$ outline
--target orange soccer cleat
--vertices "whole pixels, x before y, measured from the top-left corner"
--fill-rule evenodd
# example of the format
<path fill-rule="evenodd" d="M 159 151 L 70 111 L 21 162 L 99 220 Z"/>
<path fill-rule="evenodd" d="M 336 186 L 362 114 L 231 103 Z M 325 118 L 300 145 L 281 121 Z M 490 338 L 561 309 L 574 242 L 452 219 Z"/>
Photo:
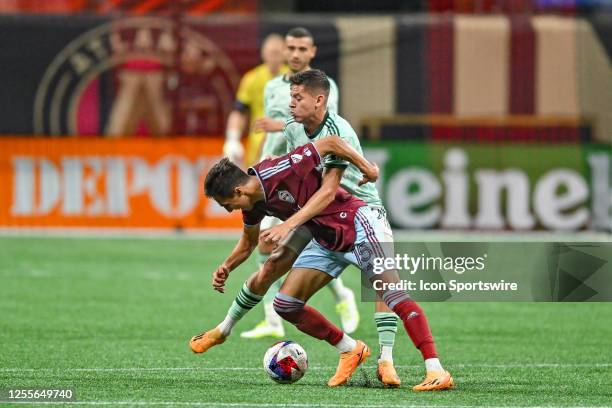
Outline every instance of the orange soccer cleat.
<path fill-rule="evenodd" d="M 401 386 L 401 381 L 391 361 L 381 361 L 378 363 L 377 376 L 380 382 L 387 387 L 395 388 Z"/>
<path fill-rule="evenodd" d="M 346 384 L 358 366 L 366 360 L 371 355 L 370 350 L 366 344 L 359 340 L 358 340 L 355 348 L 349 352 L 341 353 L 339 363 L 335 374 L 328 382 L 328 386 L 333 387 Z"/>
<path fill-rule="evenodd" d="M 192 337 L 189 343 L 191 350 L 195 353 L 203 353 L 214 346 L 221 344 L 225 341 L 227 337 L 223 336 L 219 328 L 215 328 L 211 330 Z"/>
<path fill-rule="evenodd" d="M 421 383 L 413 387 L 413 391 L 435 391 L 446 390 L 450 389 L 454 387 L 454 381 L 452 377 L 448 371 L 431 371 L 426 373 L 426 377 Z"/>

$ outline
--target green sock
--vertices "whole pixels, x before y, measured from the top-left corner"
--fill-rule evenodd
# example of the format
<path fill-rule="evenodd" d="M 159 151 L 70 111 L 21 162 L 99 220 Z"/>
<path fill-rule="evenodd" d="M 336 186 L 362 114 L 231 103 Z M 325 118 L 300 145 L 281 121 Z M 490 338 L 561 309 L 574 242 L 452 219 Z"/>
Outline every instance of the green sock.
<path fill-rule="evenodd" d="M 233 302 L 229 309 L 226 317 L 222 323 L 218 326 L 225 336 L 229 335 L 234 325 L 255 306 L 262 300 L 263 296 L 258 295 L 251 292 L 245 283 Z"/>
<path fill-rule="evenodd" d="M 380 352 L 379 360 L 387 360 L 392 361 L 392 351 L 397 330 L 397 317 L 395 313 L 383 312 L 375 312 L 374 317 L 379 338 Z"/>

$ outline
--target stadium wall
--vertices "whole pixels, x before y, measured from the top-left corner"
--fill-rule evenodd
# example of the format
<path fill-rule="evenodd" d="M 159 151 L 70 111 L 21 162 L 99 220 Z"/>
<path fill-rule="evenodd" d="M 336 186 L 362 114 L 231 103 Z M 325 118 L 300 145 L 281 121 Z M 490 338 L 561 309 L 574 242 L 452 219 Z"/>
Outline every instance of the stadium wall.
<path fill-rule="evenodd" d="M 106 16 L 0 16 L 0 77 L 5 85 L 0 97 L 0 135 L 0 165 L 0 226 L 76 226 L 178 228 L 237 228 L 241 221 L 201 197 L 201 173 L 222 154 L 220 136 L 241 75 L 258 62 L 258 47 L 265 35 L 301 25 L 312 30 L 320 50 L 312 66 L 321 68 L 338 81 L 341 93 L 340 111 L 361 132 L 372 158 L 380 163 L 383 175 L 379 185 L 394 227 L 413 228 L 551 230 L 611 229 L 610 145 L 612 136 L 612 20 L 596 14 L 587 19 L 562 16 L 413 14 L 375 17 L 284 16 L 258 18 L 231 16 L 172 19 L 148 16 L 113 18 Z M 152 133 L 146 122 L 139 123 L 137 133 L 104 138 L 118 97 L 122 71 L 135 59 L 157 62 L 151 66 L 165 77 L 162 92 L 171 112 L 172 130 L 162 138 L 144 138 Z"/>
<path fill-rule="evenodd" d="M 528 115 L 536 118 L 559 117 L 582 119 L 589 122 L 589 139 L 610 143 L 612 136 L 612 36 L 612 20 L 596 15 L 589 19 L 546 15 L 416 15 L 364 17 L 338 17 L 314 16 L 182 18 L 142 17 L 111 18 L 107 16 L 0 16 L 0 28 L 3 53 L 0 57 L 0 76 L 7 87 L 0 95 L 0 133 L 30 135 L 101 135 L 107 132 L 113 105 L 119 92 L 120 75 L 130 57 L 157 61 L 167 79 L 162 88 L 172 112 L 172 134 L 221 135 L 240 76 L 259 61 L 258 47 L 263 37 L 271 32 L 284 32 L 297 25 L 307 26 L 315 35 L 319 50 L 313 65 L 324 70 L 339 83 L 341 91 L 340 112 L 358 128 L 365 119 L 378 116 L 442 114 L 462 118 L 502 118 L 514 115 Z M 146 124 L 137 131 L 147 135 Z"/>

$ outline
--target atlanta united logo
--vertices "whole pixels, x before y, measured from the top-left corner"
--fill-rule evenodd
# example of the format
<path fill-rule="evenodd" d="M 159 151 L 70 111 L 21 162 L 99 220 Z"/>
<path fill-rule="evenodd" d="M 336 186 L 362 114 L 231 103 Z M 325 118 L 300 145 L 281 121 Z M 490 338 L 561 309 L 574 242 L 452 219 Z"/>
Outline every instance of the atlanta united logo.
<path fill-rule="evenodd" d="M 127 134 L 138 126 L 139 118 L 156 133 L 163 134 L 169 131 L 171 122 L 180 120 L 179 131 L 187 133 L 220 131 L 223 120 L 232 108 L 231 103 L 239 78 L 239 73 L 230 58 L 208 38 L 194 28 L 186 25 L 177 26 L 173 20 L 156 17 L 137 17 L 117 20 L 100 26 L 82 34 L 67 45 L 52 61 L 39 84 L 35 98 L 34 115 L 34 132 L 40 134 L 66 135 L 73 134 L 105 134 L 114 135 Z"/>

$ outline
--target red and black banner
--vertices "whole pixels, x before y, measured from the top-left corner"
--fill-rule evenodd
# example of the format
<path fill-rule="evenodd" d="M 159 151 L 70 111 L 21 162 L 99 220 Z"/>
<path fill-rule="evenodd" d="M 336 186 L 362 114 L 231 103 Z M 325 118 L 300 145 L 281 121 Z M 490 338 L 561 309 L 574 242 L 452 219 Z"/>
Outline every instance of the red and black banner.
<path fill-rule="evenodd" d="M 369 129 L 368 123 L 378 123 L 375 137 L 450 140 L 504 140 L 549 141 L 609 140 L 612 130 L 612 79 L 609 72 L 612 50 L 612 20 L 597 14 L 588 19 L 546 15 L 492 15 L 413 14 L 398 16 L 355 17 L 242 17 L 234 15 L 200 17 L 148 15 L 111 18 L 99 16 L 0 16 L 0 77 L 5 85 L 0 97 L 0 133 L 55 135 L 121 135 L 172 134 L 221 135 L 240 79 L 245 72 L 260 63 L 259 49 L 262 39 L 271 32 L 283 34 L 295 26 L 305 26 L 313 33 L 318 50 L 312 66 L 326 71 L 340 86 L 340 112 L 357 128 Z"/>
<path fill-rule="evenodd" d="M 0 45 L 3 51 L 0 57 L 0 77 L 5 85 L 0 97 L 0 134 L 73 135 L 122 135 L 170 134 L 218 135 L 224 132 L 226 118 L 233 106 L 236 90 L 242 75 L 261 62 L 259 48 L 264 36 L 273 32 L 283 34 L 299 23 L 284 21 L 262 21 L 255 18 L 214 18 L 196 19 L 185 16 L 179 19 L 154 16 L 111 18 L 98 16 L 66 18 L 58 16 L 0 16 Z M 331 22 L 313 22 L 303 25 L 312 31 L 319 47 L 318 55 L 313 64 L 338 80 L 339 40 L 337 30 Z"/>

